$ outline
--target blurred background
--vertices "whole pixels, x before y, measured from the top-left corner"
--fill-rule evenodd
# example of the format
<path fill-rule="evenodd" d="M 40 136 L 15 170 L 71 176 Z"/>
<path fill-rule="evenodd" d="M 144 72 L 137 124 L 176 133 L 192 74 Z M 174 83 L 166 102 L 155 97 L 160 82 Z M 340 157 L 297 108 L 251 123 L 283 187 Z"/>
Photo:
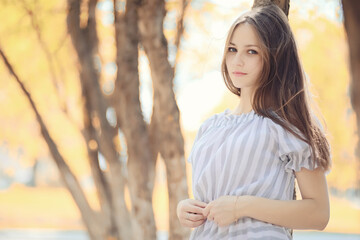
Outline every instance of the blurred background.
<path fill-rule="evenodd" d="M 355 156 L 355 147 L 358 140 L 355 116 L 350 104 L 348 49 L 344 30 L 341 3 L 337 0 L 291 0 L 289 18 L 296 40 L 301 59 L 311 87 L 311 91 L 325 122 L 331 146 L 333 165 L 327 176 L 331 205 L 330 221 L 323 234 L 295 231 L 295 239 L 345 239 L 360 239 L 360 199 L 358 194 L 359 173 L 359 160 Z M 66 21 L 67 7 L 65 1 L 29 0 L 0 0 L 0 45 L 28 89 L 59 147 L 84 190 L 92 206 L 98 206 L 95 189 L 86 157 L 86 149 L 75 123 L 82 121 L 79 108 L 81 93 L 76 67 L 78 63 L 67 30 Z M 57 168 L 41 135 L 39 126 L 27 100 L 1 60 L 0 65 L 0 239 L 87 239 L 79 211 L 70 194 L 63 184 Z M 220 64 L 227 30 L 238 15 L 251 8 L 253 1 L 209 0 L 192 0 L 189 5 L 184 20 L 184 29 L 174 81 L 174 90 L 180 113 L 181 129 L 185 142 L 185 158 L 187 157 L 200 124 L 211 115 L 236 106 L 238 99 L 227 90 L 221 77 Z M 113 2 L 109 0 L 99 0 L 95 10 L 98 18 L 99 50 L 102 56 L 97 60 L 101 71 L 101 86 L 105 95 L 112 92 L 117 68 L 113 59 L 115 50 L 113 32 Z M 153 205 L 158 238 L 167 239 L 169 206 L 165 164 L 160 158 L 156 165 L 156 175 L 153 196 Z M 146 122 L 150 121 L 153 103 L 153 93 L 149 63 L 144 51 L 140 50 L 139 63 L 141 108 Z M 169 0 L 166 3 L 167 14 L 164 23 L 164 31 L 169 43 L 169 63 L 175 62 L 174 46 L 170 41 L 174 36 L 178 2 Z M 69 121 L 60 109 L 62 104 L 66 104 L 73 121 Z M 191 165 L 186 165 L 189 193 L 191 197 Z M 59 81 L 57 90 L 52 81 L 55 75 Z M 126 156 L 126 146 L 122 146 L 123 152 Z"/>

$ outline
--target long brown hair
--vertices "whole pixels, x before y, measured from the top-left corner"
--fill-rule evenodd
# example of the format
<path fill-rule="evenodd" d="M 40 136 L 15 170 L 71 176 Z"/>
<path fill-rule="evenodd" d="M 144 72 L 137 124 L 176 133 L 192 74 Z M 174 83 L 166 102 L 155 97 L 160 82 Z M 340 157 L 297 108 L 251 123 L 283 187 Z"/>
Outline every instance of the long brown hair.
<path fill-rule="evenodd" d="M 226 85 L 231 92 L 241 97 L 241 89 L 235 87 L 232 82 L 227 69 L 225 59 L 227 52 L 227 48 L 235 28 L 240 24 L 247 23 L 251 25 L 259 37 L 261 44 L 263 67 L 252 101 L 252 106 L 255 112 L 259 115 L 269 118 L 289 131 L 297 137 L 310 145 L 312 152 L 312 157 L 324 170 L 328 170 L 331 164 L 330 147 L 326 137 L 314 115 L 310 111 L 310 103 L 311 99 L 306 85 L 304 73 L 301 65 L 295 41 L 286 16 L 280 8 L 273 4 L 267 6 L 256 8 L 242 15 L 234 22 L 229 31 L 227 38 L 221 67 L 224 80 Z"/>

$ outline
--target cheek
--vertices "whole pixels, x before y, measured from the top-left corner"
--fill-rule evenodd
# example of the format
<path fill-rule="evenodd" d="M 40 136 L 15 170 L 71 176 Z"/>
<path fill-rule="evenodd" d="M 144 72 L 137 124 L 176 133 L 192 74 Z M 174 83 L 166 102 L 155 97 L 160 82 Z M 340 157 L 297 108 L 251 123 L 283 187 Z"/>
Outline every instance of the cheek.
<path fill-rule="evenodd" d="M 263 68 L 263 66 L 260 62 L 257 66 L 258 66 L 257 69 L 258 72 L 261 72 Z"/>
<path fill-rule="evenodd" d="M 227 67 L 229 66 L 231 65 L 229 65 L 231 61 L 230 62 L 230 58 L 228 54 L 225 58 L 225 62 Z"/>
<path fill-rule="evenodd" d="M 263 64 L 261 60 L 262 59 L 254 59 L 254 62 L 253 60 L 252 64 L 254 71 L 259 72 L 261 72 L 263 68 Z"/>

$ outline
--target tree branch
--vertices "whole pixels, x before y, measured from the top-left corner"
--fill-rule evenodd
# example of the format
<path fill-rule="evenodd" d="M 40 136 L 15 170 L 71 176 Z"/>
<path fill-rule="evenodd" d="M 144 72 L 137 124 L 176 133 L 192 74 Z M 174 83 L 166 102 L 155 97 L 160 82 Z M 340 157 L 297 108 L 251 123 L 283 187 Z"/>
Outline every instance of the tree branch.
<path fill-rule="evenodd" d="M 95 212 L 90 206 L 80 185 L 76 177 L 71 170 L 60 153 L 54 141 L 51 137 L 47 128 L 40 114 L 37 109 L 35 104 L 30 94 L 27 90 L 24 85 L 15 72 L 12 66 L 4 53 L 0 47 L 0 54 L 4 62 L 10 73 L 15 79 L 28 100 L 36 116 L 36 119 L 40 126 L 41 132 L 42 135 L 49 148 L 50 152 L 58 167 L 61 176 L 65 184 L 69 190 L 74 200 L 79 207 L 81 213 L 84 220 L 85 225 L 89 224 L 85 219 L 96 219 L 95 222 L 100 223 L 101 221 L 98 216 Z M 98 229 L 99 233 L 104 230 Z M 96 225 L 91 227 L 97 228 Z"/>
<path fill-rule="evenodd" d="M 173 70 L 176 71 L 176 65 L 177 67 L 178 60 L 180 53 L 180 47 L 181 37 L 183 36 L 184 30 L 184 18 L 186 10 L 189 4 L 189 0 L 181 0 L 180 2 L 181 6 L 180 7 L 180 11 L 179 15 L 177 19 L 177 30 L 175 39 L 176 53 L 175 61 Z"/>
<path fill-rule="evenodd" d="M 30 17 L 31 21 L 31 24 L 35 32 L 40 46 L 44 53 L 47 60 L 49 70 L 51 77 L 52 83 L 55 89 L 56 94 L 58 101 L 60 104 L 60 108 L 61 110 L 68 118 L 73 124 L 77 125 L 75 121 L 70 115 L 66 104 L 64 100 L 66 96 L 64 87 L 58 79 L 57 75 L 55 71 L 55 64 L 53 56 L 48 46 L 44 40 L 42 36 L 42 31 L 41 33 L 40 25 L 36 17 L 34 12 L 28 5 L 24 0 L 21 0 L 22 5 L 25 10 L 26 14 Z M 67 36 L 65 36 L 64 40 L 61 42 L 65 42 L 65 40 Z"/>

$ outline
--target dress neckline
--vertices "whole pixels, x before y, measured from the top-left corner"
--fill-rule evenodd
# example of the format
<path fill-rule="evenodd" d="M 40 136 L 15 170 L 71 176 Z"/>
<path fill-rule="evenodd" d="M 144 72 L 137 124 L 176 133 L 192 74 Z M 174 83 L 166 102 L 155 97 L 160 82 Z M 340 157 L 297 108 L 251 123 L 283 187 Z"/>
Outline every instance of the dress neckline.
<path fill-rule="evenodd" d="M 233 114 L 231 110 L 228 108 L 227 108 L 224 113 L 225 116 L 234 117 L 234 118 L 246 116 L 253 115 L 255 114 L 255 111 L 252 109 L 250 112 L 238 114 Z"/>
<path fill-rule="evenodd" d="M 214 115 L 211 122 L 211 126 L 218 126 L 216 127 L 225 126 L 230 126 L 234 124 L 238 124 L 250 121 L 259 116 L 253 110 L 247 113 L 243 113 L 238 115 L 230 113 L 232 112 L 228 107 L 226 110 L 220 113 Z"/>

